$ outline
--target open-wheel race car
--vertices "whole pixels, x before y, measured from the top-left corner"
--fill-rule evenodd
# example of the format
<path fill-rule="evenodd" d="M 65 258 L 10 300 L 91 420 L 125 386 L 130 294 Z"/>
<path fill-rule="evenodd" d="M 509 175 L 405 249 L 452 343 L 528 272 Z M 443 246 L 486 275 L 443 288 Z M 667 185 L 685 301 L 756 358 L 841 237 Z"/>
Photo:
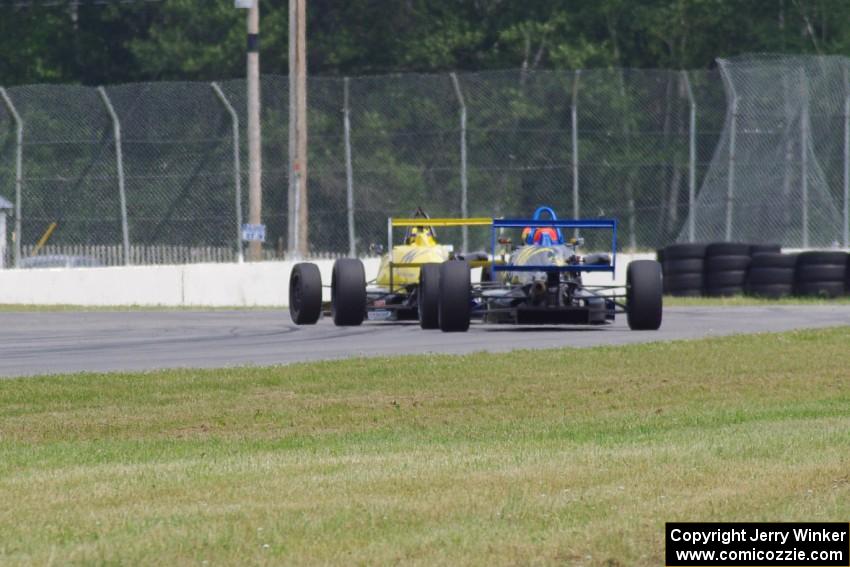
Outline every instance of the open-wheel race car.
<path fill-rule="evenodd" d="M 330 305 L 324 306 L 322 300 L 322 281 L 318 266 L 312 263 L 300 263 L 293 266 L 289 287 L 289 308 L 292 321 L 299 325 L 315 324 L 327 307 L 336 326 L 356 326 L 367 320 L 418 320 L 423 328 L 438 328 L 437 288 L 432 285 L 427 287 L 427 297 L 423 296 L 422 281 L 438 281 L 440 265 L 448 261 L 462 262 L 466 268 L 490 265 L 486 253 L 467 255 L 454 253 L 452 246 L 442 244 L 437 240 L 435 227 L 489 226 L 493 220 L 489 218 L 457 219 L 431 219 L 419 208 L 412 218 L 388 219 L 388 238 L 387 253 L 382 256 L 377 277 L 367 283 L 363 262 L 359 259 L 347 258 L 336 260 L 332 268 Z M 392 245 L 394 228 L 405 228 L 403 244 Z"/>
<path fill-rule="evenodd" d="M 662 318 L 662 280 L 660 264 L 652 260 L 635 260 L 628 265 L 625 285 L 591 285 L 583 282 L 582 273 L 608 272 L 614 275 L 616 267 L 617 220 L 558 220 L 550 207 L 539 207 L 532 219 L 494 219 L 492 223 L 492 262 L 484 268 L 480 283 L 471 283 L 470 266 L 464 261 L 450 260 L 434 268 L 437 278 L 424 277 L 420 287 L 421 298 L 436 297 L 438 327 L 447 332 L 467 331 L 473 318 L 486 322 L 539 325 L 596 325 L 613 321 L 616 314 L 625 313 L 630 328 L 634 330 L 655 330 L 660 327 Z M 578 253 L 581 238 L 564 239 L 563 232 L 567 229 L 606 229 L 611 231 L 611 253 L 582 256 Z M 510 240 L 499 236 L 512 229 L 522 229 L 520 245 L 513 249 Z"/>

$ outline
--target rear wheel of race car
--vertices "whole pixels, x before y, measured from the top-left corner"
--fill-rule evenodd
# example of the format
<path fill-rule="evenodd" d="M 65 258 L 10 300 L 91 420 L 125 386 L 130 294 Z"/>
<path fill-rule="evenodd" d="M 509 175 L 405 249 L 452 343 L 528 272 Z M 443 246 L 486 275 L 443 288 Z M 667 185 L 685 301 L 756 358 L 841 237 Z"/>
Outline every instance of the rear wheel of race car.
<path fill-rule="evenodd" d="M 300 263 L 293 266 L 289 284 L 289 310 L 292 321 L 297 325 L 311 325 L 317 322 L 321 314 L 322 290 L 321 275 L 317 265 L 310 263 Z"/>
<path fill-rule="evenodd" d="M 436 263 L 429 263 L 423 265 L 420 270 L 420 275 L 418 291 L 418 311 L 420 326 L 423 329 L 435 329 L 439 327 L 439 293 L 440 271 L 440 264 Z"/>
<path fill-rule="evenodd" d="M 466 262 L 460 261 L 449 261 L 440 265 L 439 286 L 439 301 L 438 314 L 439 328 L 445 332 L 464 332 L 468 330 L 470 323 L 470 270 Z"/>
<path fill-rule="evenodd" d="M 661 267 L 658 262 L 651 260 L 638 260 L 630 262 L 627 270 L 626 293 L 627 321 L 631 330 L 656 330 L 660 327 L 662 319 L 662 282 Z"/>
<path fill-rule="evenodd" d="M 362 262 L 358 259 L 339 259 L 334 264 L 332 274 L 332 317 L 336 326 L 358 326 L 364 321 L 366 306 L 366 295 L 365 272 Z"/>

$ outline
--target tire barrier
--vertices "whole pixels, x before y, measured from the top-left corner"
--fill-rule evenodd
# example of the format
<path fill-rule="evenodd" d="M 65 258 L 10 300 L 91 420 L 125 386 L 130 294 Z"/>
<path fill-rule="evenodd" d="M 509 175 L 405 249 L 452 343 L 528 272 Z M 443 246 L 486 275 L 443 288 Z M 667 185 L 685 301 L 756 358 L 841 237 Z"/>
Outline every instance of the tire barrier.
<path fill-rule="evenodd" d="M 834 298 L 845 295 L 848 290 L 848 258 L 850 258 L 846 252 L 832 251 L 811 251 L 800 253 L 796 264 L 794 288 L 796 295 Z"/>
<path fill-rule="evenodd" d="M 705 295 L 714 297 L 739 295 L 743 294 L 748 270 L 751 261 L 750 250 L 750 245 L 741 243 L 729 243 L 723 242 L 710 244 L 706 247 L 705 266 Z"/>
<path fill-rule="evenodd" d="M 778 254 L 781 253 L 781 246 L 778 244 L 754 244 L 750 246 L 750 250 L 749 252 L 751 256 L 755 256 L 756 254 L 769 253 L 774 253 Z"/>
<path fill-rule="evenodd" d="M 784 254 L 776 252 L 753 253 L 744 290 L 749 295 L 774 299 L 790 296 L 794 293 L 795 274 L 797 259 L 797 254 Z"/>
<path fill-rule="evenodd" d="M 659 260 L 662 264 L 664 293 L 675 296 L 699 296 L 703 294 L 704 280 L 704 261 L 706 249 L 706 244 L 675 244 L 658 251 Z"/>
<path fill-rule="evenodd" d="M 796 254 L 783 254 L 778 244 L 754 244 L 718 242 L 707 244 L 674 244 L 658 251 L 658 258 L 662 265 L 664 293 L 675 296 L 730 296 L 743 294 L 774 299 L 795 295 L 833 298 L 850 294 L 850 254 L 843 251 L 809 251 Z"/>

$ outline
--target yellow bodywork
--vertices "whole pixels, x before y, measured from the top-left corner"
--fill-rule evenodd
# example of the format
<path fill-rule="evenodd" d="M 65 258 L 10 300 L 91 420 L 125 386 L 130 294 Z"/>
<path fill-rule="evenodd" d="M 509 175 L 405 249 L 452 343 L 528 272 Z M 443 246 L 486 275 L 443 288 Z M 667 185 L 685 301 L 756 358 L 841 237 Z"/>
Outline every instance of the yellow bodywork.
<path fill-rule="evenodd" d="M 510 264 L 520 266 L 534 265 L 547 266 L 563 266 L 567 264 L 570 256 L 574 254 L 576 249 L 572 246 L 564 245 L 543 246 L 539 245 L 528 245 L 517 249 L 511 254 Z M 502 272 L 502 278 L 507 282 L 513 284 L 527 283 L 536 278 L 540 277 L 540 273 L 528 272 L 508 272 Z"/>
<path fill-rule="evenodd" d="M 441 218 L 437 219 L 417 218 L 408 219 L 389 219 L 390 229 L 397 227 L 406 227 L 410 229 L 406 241 L 403 245 L 393 246 L 391 252 L 382 258 L 375 284 L 382 287 L 389 287 L 393 291 L 403 291 L 406 286 L 419 283 L 420 265 L 427 263 L 443 263 L 451 258 L 451 247 L 439 244 L 433 236 L 433 227 L 488 226 L 492 225 L 492 218 Z M 470 262 L 473 267 L 484 265 L 488 262 Z"/>
<path fill-rule="evenodd" d="M 442 263 L 449 259 L 450 253 L 448 247 L 438 244 L 428 231 L 414 229 L 414 234 L 407 244 L 394 246 L 390 254 L 385 255 L 382 259 L 376 283 L 377 285 L 389 287 L 391 283 L 390 270 L 390 260 L 394 266 L 392 272 L 392 285 L 394 289 L 419 282 L 420 267 L 416 266 L 397 266 L 403 264 Z"/>

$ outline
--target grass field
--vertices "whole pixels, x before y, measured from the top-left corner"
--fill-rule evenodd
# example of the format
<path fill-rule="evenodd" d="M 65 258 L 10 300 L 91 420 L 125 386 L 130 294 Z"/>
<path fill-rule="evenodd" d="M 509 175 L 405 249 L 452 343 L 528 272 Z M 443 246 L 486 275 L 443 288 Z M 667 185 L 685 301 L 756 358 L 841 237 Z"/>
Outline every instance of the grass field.
<path fill-rule="evenodd" d="M 528 565 L 662 565 L 664 521 L 848 520 L 850 512 L 850 327 L 829 330 L 577 350 L 525 351 L 506 355 L 424 356 L 299 365 L 277 368 L 71 376 L 0 381 L 0 564 L 361 564 Z"/>

